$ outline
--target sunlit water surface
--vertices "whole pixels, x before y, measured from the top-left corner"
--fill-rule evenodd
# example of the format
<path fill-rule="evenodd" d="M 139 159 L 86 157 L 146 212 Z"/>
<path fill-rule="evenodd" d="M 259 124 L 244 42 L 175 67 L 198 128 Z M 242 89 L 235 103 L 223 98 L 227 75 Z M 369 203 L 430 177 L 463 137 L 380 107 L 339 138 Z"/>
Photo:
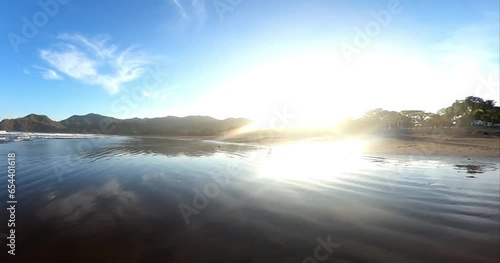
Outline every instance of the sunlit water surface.
<path fill-rule="evenodd" d="M 500 202 L 498 160 L 490 159 L 443 158 L 420 156 L 364 156 L 359 153 L 363 145 L 358 142 L 303 142 L 271 147 L 210 141 L 197 141 L 111 137 L 113 138 L 45 139 L 0 144 L 0 152 L 4 155 L 1 168 L 0 181 L 2 213 L 0 233 L 6 233 L 7 152 L 16 152 L 16 186 L 18 203 L 16 213 L 16 260 L 31 262 L 499 262 L 499 213 Z M 1 257 L 8 255 L 3 234 Z M 327 250 L 320 245 L 330 241 Z"/>

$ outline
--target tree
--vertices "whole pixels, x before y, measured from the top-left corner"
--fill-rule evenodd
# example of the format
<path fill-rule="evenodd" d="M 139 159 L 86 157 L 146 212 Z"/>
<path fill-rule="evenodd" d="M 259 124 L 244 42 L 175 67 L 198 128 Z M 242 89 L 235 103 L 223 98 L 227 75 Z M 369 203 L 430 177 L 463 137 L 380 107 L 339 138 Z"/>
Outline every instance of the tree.
<path fill-rule="evenodd" d="M 446 113 L 441 113 L 439 112 L 435 114 L 431 114 L 427 121 L 428 124 L 434 127 L 441 127 L 452 126 L 452 121 L 447 117 Z"/>
<path fill-rule="evenodd" d="M 412 127 L 413 125 L 410 119 L 398 112 L 385 110 L 381 108 L 376 108 L 378 109 L 371 110 L 365 113 L 365 115 L 360 119 L 363 123 L 372 127 L 383 128 L 388 128 L 389 123 L 399 122 L 401 127 Z"/>
<path fill-rule="evenodd" d="M 401 114 L 405 116 L 409 119 L 411 120 L 415 127 L 416 126 L 425 126 L 428 119 L 431 117 L 432 113 L 427 112 L 420 110 L 403 110 L 405 111 L 401 111 Z"/>
<path fill-rule="evenodd" d="M 487 100 L 485 101 L 484 102 L 484 108 L 482 109 L 487 110 L 493 110 L 495 107 L 496 102 L 493 100 Z"/>
<path fill-rule="evenodd" d="M 437 112 L 447 121 L 450 120 L 460 126 L 468 126 L 474 120 L 482 120 L 486 122 L 498 122 L 496 116 L 495 106 L 496 102 L 492 100 L 485 100 L 481 98 L 473 96 L 469 96 L 462 100 L 456 100 L 450 107 L 443 109 Z"/>
<path fill-rule="evenodd" d="M 399 112 L 390 111 L 379 108 L 368 111 L 360 120 L 362 125 L 369 125 L 373 127 L 386 128 L 388 122 L 395 121 L 399 121 L 402 127 L 414 127 L 418 125 L 424 126 L 428 125 L 444 127 L 456 125 L 461 126 L 469 126 L 472 121 L 477 119 L 486 122 L 500 123 L 500 107 L 496 106 L 495 100 L 485 100 L 479 97 L 469 96 L 462 100 L 456 100 L 453 104 L 448 107 L 440 109 L 437 113 L 431 113 L 420 110 L 407 110 Z"/>

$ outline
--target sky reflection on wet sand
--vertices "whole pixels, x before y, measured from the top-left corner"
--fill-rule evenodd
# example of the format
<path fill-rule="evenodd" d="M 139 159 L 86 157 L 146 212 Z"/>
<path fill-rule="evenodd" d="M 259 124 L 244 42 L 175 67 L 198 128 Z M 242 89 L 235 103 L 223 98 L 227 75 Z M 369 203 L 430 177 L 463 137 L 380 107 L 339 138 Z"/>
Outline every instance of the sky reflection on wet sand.
<path fill-rule="evenodd" d="M 75 152 L 83 140 L 42 140 L 0 145 L 3 152 L 15 151 L 18 157 L 18 235 L 19 260 L 83 262 L 302 262 L 313 255 L 319 238 L 340 244 L 328 258 L 333 262 L 499 262 L 499 203 L 498 163 L 474 159 L 474 164 L 455 159 L 442 160 L 403 156 L 364 156 L 360 154 L 361 142 L 311 142 L 269 147 L 240 144 L 219 144 L 213 142 L 126 138 L 100 138 Z M 457 169 L 457 165 L 476 165 L 482 167 L 474 179 L 466 177 L 466 170 Z M 179 208 L 181 204 L 196 210 L 187 223 Z M 195 204 L 196 193 L 205 193 L 208 188 L 209 196 Z M 54 174 L 54 163 L 63 164 L 62 173 Z M 1 180 L 0 188 L 6 188 L 6 180 Z M 3 165 L 1 178 L 6 178 Z"/>

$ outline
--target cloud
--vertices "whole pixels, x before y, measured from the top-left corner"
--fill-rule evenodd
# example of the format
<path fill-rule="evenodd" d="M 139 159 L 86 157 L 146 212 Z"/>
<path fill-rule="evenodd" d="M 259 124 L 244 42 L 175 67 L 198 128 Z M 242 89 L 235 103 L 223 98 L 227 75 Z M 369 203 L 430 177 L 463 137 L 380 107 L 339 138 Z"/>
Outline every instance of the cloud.
<path fill-rule="evenodd" d="M 175 87 L 169 87 L 171 88 L 166 88 L 154 91 L 142 90 L 142 95 L 147 98 L 157 100 L 164 101 L 168 99 L 168 100 L 172 102 L 172 101 L 177 100 L 176 93 L 177 88 Z"/>
<path fill-rule="evenodd" d="M 117 94 L 120 90 L 122 84 L 135 80 L 142 76 L 145 66 L 150 63 L 146 55 L 131 48 L 121 51 L 114 45 L 109 44 L 109 37 L 101 36 L 91 39 L 85 37 L 77 34 L 63 34 L 58 36 L 59 42 L 45 49 L 40 50 L 40 57 L 54 69 L 50 69 L 43 74 L 44 78 L 49 79 L 58 75 L 57 71 L 72 78 L 87 84 L 100 86 L 107 90 L 110 94 Z"/>
<path fill-rule="evenodd" d="M 62 80 L 63 78 L 63 77 L 53 70 L 47 68 L 36 66 L 32 66 L 37 69 L 38 69 L 42 77 L 47 80 Z"/>
<path fill-rule="evenodd" d="M 157 92 L 142 91 L 142 95 L 145 97 L 151 98 L 155 98 L 159 97 L 159 93 Z"/>
<path fill-rule="evenodd" d="M 498 33 L 500 29 L 498 23 L 499 17 L 498 13 L 485 13 L 483 19 L 467 25 L 456 30 L 449 36 L 435 46 L 438 56 L 442 63 L 450 65 L 467 63 L 472 64 L 476 64 L 482 67 L 498 67 L 499 51 L 498 47 L 499 43 Z"/>
<path fill-rule="evenodd" d="M 57 74 L 55 71 L 49 69 L 47 70 L 42 73 L 42 77 L 46 79 L 56 80 L 60 80 L 64 78 L 63 77 Z"/>
<path fill-rule="evenodd" d="M 195 21 L 199 23 L 199 24 L 203 24 L 206 20 L 207 19 L 206 4 L 206 0 L 192 0 L 190 6 L 188 5 L 183 5 L 183 1 L 181 0 L 169 0 L 171 1 L 173 5 L 175 5 L 178 13 L 183 19 L 184 20 L 190 22 Z"/>
<path fill-rule="evenodd" d="M 180 2 L 179 1 L 181 0 L 171 0 L 176 7 L 179 14 L 183 19 L 190 20 L 188 15 L 187 15 L 186 11 Z"/>
<path fill-rule="evenodd" d="M 30 73 L 30 72 L 27 68 L 23 68 L 23 72 L 24 74 L 29 75 Z"/>
<path fill-rule="evenodd" d="M 485 12 L 483 18 L 457 29 L 441 42 L 434 46 L 436 62 L 440 69 L 449 71 L 449 79 L 456 80 L 455 88 L 462 87 L 462 95 L 472 95 L 495 100 L 500 96 L 500 92 L 498 88 L 498 73 L 500 70 L 500 65 L 499 61 L 500 57 L 498 33 L 500 29 L 498 12 Z"/>
<path fill-rule="evenodd" d="M 193 0 L 192 3 L 193 11 L 197 18 L 202 21 L 204 22 L 206 20 L 207 16 L 205 5 L 206 0 Z"/>

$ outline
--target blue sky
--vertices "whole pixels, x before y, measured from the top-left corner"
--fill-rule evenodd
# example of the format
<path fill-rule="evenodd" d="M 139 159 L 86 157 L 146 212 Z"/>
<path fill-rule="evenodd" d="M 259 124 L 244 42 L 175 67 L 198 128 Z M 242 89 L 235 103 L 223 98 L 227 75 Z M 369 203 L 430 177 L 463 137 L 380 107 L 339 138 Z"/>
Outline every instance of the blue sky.
<path fill-rule="evenodd" d="M 0 118 L 20 117 L 32 113 L 45 114 L 55 120 L 62 120 L 74 114 L 98 113 L 119 118 L 200 115 L 210 115 L 218 118 L 245 117 L 263 120 L 278 110 L 290 111 L 311 123 L 332 121 L 347 115 L 356 116 L 367 110 L 380 107 L 392 110 L 417 109 L 435 111 L 465 96 L 472 95 L 499 101 L 498 73 L 499 69 L 499 1 L 421 1 L 401 0 L 365 1 L 289 0 L 285 1 L 235 0 L 162 0 L 132 1 L 103 0 L 99 1 L 57 0 L 26 1 L 7 0 L 0 3 L 0 51 L 2 76 L 0 80 L 1 97 Z"/>

